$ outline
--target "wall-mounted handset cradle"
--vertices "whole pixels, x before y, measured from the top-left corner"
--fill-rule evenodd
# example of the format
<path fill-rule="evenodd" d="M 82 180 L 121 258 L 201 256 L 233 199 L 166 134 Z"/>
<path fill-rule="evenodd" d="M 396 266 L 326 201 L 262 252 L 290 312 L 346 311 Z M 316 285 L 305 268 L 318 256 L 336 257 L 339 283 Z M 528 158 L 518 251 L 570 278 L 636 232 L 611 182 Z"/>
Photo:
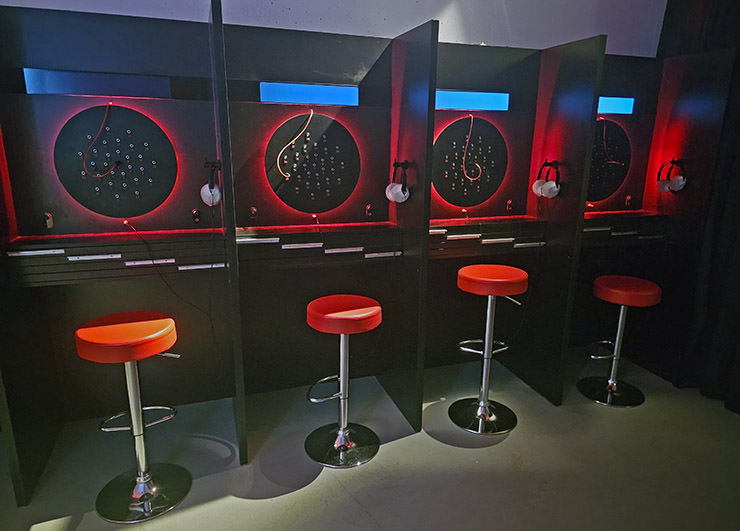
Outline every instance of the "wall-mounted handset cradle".
<path fill-rule="evenodd" d="M 558 195 L 560 188 L 560 172 L 559 168 L 560 164 L 557 160 L 548 161 L 546 158 L 538 172 L 537 178 L 531 187 L 534 194 L 540 197 L 553 198 Z M 555 176 L 553 181 L 549 181 L 550 172 L 554 169 L 555 171 Z M 542 173 L 545 168 L 547 169 L 543 180 Z"/>
<path fill-rule="evenodd" d="M 221 162 L 220 160 L 213 161 L 205 160 L 204 167 L 210 170 L 208 183 L 204 184 L 200 191 L 200 197 L 205 204 L 212 207 L 218 204 L 221 199 L 221 192 L 219 187 L 216 183 L 216 173 L 222 169 Z"/>
<path fill-rule="evenodd" d="M 386 187 L 385 194 L 388 200 L 399 203 L 401 203 L 407 200 L 409 196 L 409 190 L 407 186 L 407 177 L 406 170 L 413 164 L 407 160 L 400 162 L 394 159 L 393 166 L 394 170 L 393 175 L 392 182 Z M 399 168 L 401 169 L 401 182 L 396 184 L 396 175 Z"/>
<path fill-rule="evenodd" d="M 684 173 L 684 159 L 672 159 L 665 162 L 660 166 L 657 178 L 657 187 L 660 193 L 677 192 L 685 188 L 687 182 L 686 178 L 682 174 L 671 176 L 671 174 L 675 166 L 678 166 L 679 170 Z M 662 179 L 662 172 L 666 165 L 670 165 L 665 179 Z"/>

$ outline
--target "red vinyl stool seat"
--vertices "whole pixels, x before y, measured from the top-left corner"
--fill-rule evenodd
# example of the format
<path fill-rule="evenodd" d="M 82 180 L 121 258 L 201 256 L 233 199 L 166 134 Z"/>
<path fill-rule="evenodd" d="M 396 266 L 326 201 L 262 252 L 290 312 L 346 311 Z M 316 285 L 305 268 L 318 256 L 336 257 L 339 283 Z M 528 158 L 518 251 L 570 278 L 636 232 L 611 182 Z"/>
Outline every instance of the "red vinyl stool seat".
<path fill-rule="evenodd" d="M 176 343 L 177 335 L 174 320 L 166 314 L 148 311 L 140 311 L 107 315 L 93 320 L 80 327 L 75 333 L 76 348 L 80 358 L 97 363 L 123 363 L 126 378 L 131 426 L 121 427 L 106 427 L 109 421 L 124 416 L 125 412 L 114 415 L 101 423 L 101 430 L 106 431 L 132 430 L 137 468 L 121 474 L 109 482 L 100 492 L 96 500 L 96 510 L 103 519 L 117 523 L 136 523 L 145 521 L 168 512 L 183 500 L 189 491 L 192 483 L 192 476 L 187 470 L 177 465 L 166 463 L 147 463 L 144 435 L 145 428 L 172 418 L 177 412 L 172 408 L 161 405 L 142 408 L 139 384 L 138 361 L 164 352 Z M 143 417 L 143 409 L 167 410 L 170 414 L 145 425 Z"/>
<path fill-rule="evenodd" d="M 340 294 L 321 297 L 310 302 L 307 307 L 307 323 L 313 328 L 322 332 L 336 334 L 354 334 L 368 331 L 377 327 L 382 322 L 382 313 L 380 304 L 375 300 L 368 297 L 348 294 Z"/>
<path fill-rule="evenodd" d="M 655 305 L 659 303 L 661 299 L 661 288 L 656 284 L 650 281 L 635 277 L 618 275 L 604 275 L 595 279 L 593 286 L 593 293 L 596 297 L 605 301 L 624 306 L 647 307 Z"/>
<path fill-rule="evenodd" d="M 457 284 L 460 289 L 473 294 L 487 296 L 488 301 L 484 341 L 476 340 L 462 341 L 459 345 L 461 351 L 481 354 L 483 358 L 483 366 L 480 392 L 478 398 L 466 398 L 455 401 L 448 409 L 448 414 L 453 423 L 468 431 L 479 434 L 502 434 L 510 431 L 517 425 L 517 418 L 514 412 L 505 405 L 488 399 L 491 360 L 493 355 L 509 349 L 502 342 L 493 340 L 493 331 L 496 297 L 504 297 L 521 304 L 508 296 L 524 293 L 528 288 L 528 275 L 524 270 L 511 266 L 495 264 L 476 264 L 459 268 L 457 276 Z"/>
<path fill-rule="evenodd" d="M 377 454 L 380 443 L 376 434 L 370 429 L 361 425 L 348 422 L 349 348 L 349 335 L 370 331 L 380 325 L 382 318 L 382 310 L 379 302 L 369 297 L 349 294 L 339 294 L 321 297 L 310 302 L 307 306 L 307 322 L 309 326 L 321 332 L 340 335 L 340 353 L 339 374 L 320 379 L 308 389 L 307 396 L 309 400 L 316 403 L 334 399 L 339 399 L 339 421 L 319 427 L 306 438 L 304 445 L 307 454 L 315 461 L 332 468 L 346 468 L 358 466 L 370 460 Z M 327 397 L 312 397 L 312 390 L 317 384 L 337 379 L 340 391 Z"/>
<path fill-rule="evenodd" d="M 457 284 L 461 290 L 475 294 L 490 296 L 507 296 L 520 294 L 526 292 L 528 287 L 528 274 L 521 269 L 505 265 L 489 264 L 476 264 L 463 267 L 458 271 Z"/>
<path fill-rule="evenodd" d="M 109 315 L 90 321 L 77 330 L 75 334 L 77 353 L 81 358 L 98 363 L 122 363 L 144 359 L 162 353 L 175 344 L 177 336 L 174 320 L 165 314 L 157 312 L 138 311 Z"/>
<path fill-rule="evenodd" d="M 644 402 L 644 394 L 634 386 L 617 378 L 617 374 L 628 307 L 650 307 L 659 303 L 662 295 L 661 287 L 650 281 L 636 277 L 620 275 L 604 275 L 596 278 L 593 285 L 593 293 L 595 297 L 620 306 L 618 326 L 615 341 L 600 341 L 589 347 L 595 352 L 590 356 L 594 359 L 611 359 L 612 363 L 609 377 L 586 377 L 577 382 L 578 389 L 588 398 L 602 405 L 621 407 L 634 407 Z M 598 352 L 601 347 L 613 347 L 610 354 L 605 355 Z"/>

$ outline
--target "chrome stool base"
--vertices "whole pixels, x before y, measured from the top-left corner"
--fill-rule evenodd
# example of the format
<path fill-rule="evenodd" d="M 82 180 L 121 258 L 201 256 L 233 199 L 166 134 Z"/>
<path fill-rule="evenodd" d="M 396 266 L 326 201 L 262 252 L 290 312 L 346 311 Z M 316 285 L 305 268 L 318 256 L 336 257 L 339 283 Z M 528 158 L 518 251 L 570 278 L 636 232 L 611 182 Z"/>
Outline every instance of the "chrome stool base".
<path fill-rule="evenodd" d="M 629 408 L 637 406 L 643 403 L 645 398 L 642 392 L 637 388 L 630 384 L 617 379 L 616 390 L 609 387 L 609 379 L 605 377 L 588 377 L 582 379 L 577 382 L 577 387 L 582 394 L 588 398 L 600 404 L 608 406 Z"/>
<path fill-rule="evenodd" d="M 149 473 L 151 480 L 146 484 L 137 484 L 137 469 L 132 469 L 121 474 L 109 482 L 100 492 L 96 500 L 96 510 L 100 517 L 110 522 L 117 523 L 137 523 L 145 521 L 168 512 L 180 503 L 189 492 L 192 482 L 192 476 L 187 470 L 177 465 L 165 463 L 156 463 L 149 466 Z M 135 490 L 150 491 L 135 499 Z"/>
<path fill-rule="evenodd" d="M 517 417 L 511 409 L 500 403 L 488 399 L 488 412 L 481 412 L 478 398 L 466 398 L 455 401 L 448 409 L 448 415 L 454 424 L 472 433 L 494 435 L 507 433 L 513 430 L 517 423 Z"/>
<path fill-rule="evenodd" d="M 325 466 L 332 468 L 349 468 L 361 465 L 367 462 L 377 454 L 380 444 L 378 436 L 370 429 L 362 425 L 351 423 L 347 424 L 347 438 L 341 446 L 337 446 L 339 435 L 339 423 L 333 423 L 316 428 L 306 439 L 304 445 L 306 452 L 311 459 Z"/>

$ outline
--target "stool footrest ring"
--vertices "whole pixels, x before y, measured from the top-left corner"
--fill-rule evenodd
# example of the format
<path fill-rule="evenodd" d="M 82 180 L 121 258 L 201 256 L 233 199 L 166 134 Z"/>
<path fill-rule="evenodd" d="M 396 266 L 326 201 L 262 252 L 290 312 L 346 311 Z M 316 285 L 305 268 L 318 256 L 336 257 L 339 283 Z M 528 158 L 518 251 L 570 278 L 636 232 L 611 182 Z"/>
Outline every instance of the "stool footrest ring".
<path fill-rule="evenodd" d="M 320 379 L 313 383 L 308 389 L 306 393 L 306 397 L 310 402 L 315 403 L 321 403 L 330 400 L 335 399 L 340 397 L 341 393 L 340 392 L 334 393 L 336 394 L 320 397 L 316 397 L 312 396 L 312 392 L 315 387 L 321 384 L 334 380 L 339 380 L 339 375 L 332 375 Z"/>
<path fill-rule="evenodd" d="M 458 343 L 458 347 L 461 352 L 483 355 L 484 341 L 480 339 L 474 339 L 472 340 L 466 340 Z M 491 355 L 494 355 L 506 351 L 509 347 L 503 341 L 494 340 L 494 348 Z"/>
<path fill-rule="evenodd" d="M 596 360 L 613 359 L 614 357 L 614 342 L 610 340 L 604 340 L 602 341 L 597 341 L 590 344 L 586 347 L 586 354 L 592 359 Z"/>
<path fill-rule="evenodd" d="M 125 416 L 129 415 L 129 411 L 122 411 L 106 418 L 99 423 L 99 430 L 105 432 L 129 431 L 132 429 L 130 425 L 124 426 L 110 426 L 109 424 L 114 421 Z M 166 406 L 147 406 L 142 408 L 142 411 L 149 411 L 153 410 L 162 411 L 167 411 L 168 413 L 159 418 L 144 424 L 144 427 L 147 428 L 167 421 L 176 416 L 177 411 L 174 407 Z"/>

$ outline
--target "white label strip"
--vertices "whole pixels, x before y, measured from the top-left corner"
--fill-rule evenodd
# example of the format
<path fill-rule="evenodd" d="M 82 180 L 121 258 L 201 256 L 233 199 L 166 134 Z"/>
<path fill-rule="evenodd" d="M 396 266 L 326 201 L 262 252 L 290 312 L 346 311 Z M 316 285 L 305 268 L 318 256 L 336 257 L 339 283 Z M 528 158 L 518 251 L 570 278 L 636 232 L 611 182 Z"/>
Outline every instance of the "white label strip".
<path fill-rule="evenodd" d="M 324 249 L 324 254 L 337 254 L 348 253 L 363 252 L 365 247 L 346 247 L 344 248 L 330 248 Z"/>
<path fill-rule="evenodd" d="M 43 250 L 37 250 L 15 251 L 10 251 L 6 253 L 8 257 L 21 256 L 41 256 L 54 255 L 65 254 L 65 249 L 45 249 Z"/>
<path fill-rule="evenodd" d="M 365 259 L 366 258 L 376 258 L 393 257 L 402 255 L 402 251 L 391 251 L 389 252 L 382 252 L 368 253 L 364 254 Z"/>
<path fill-rule="evenodd" d="M 113 253 L 111 254 L 83 255 L 67 256 L 67 261 L 83 261 L 98 260 L 102 260 L 121 259 L 121 253 Z"/>
<path fill-rule="evenodd" d="M 171 264 L 175 263 L 175 258 L 167 258 L 165 259 L 143 260 L 125 261 L 125 266 L 129 267 L 130 266 L 160 265 L 161 264 Z"/>
<path fill-rule="evenodd" d="M 492 244 L 507 243 L 511 243 L 516 239 L 513 237 L 507 237 L 503 238 L 482 239 L 480 244 Z"/>
<path fill-rule="evenodd" d="M 251 244 L 274 243 L 279 243 L 281 238 L 277 237 L 268 238 L 258 237 L 237 237 L 236 240 L 237 244 Z"/>
<path fill-rule="evenodd" d="M 184 265 L 178 266 L 178 271 L 199 270 L 205 269 L 224 268 L 226 263 L 210 263 L 208 264 L 200 264 Z"/>
<path fill-rule="evenodd" d="M 512 248 L 520 248 L 537 247 L 541 247 L 546 245 L 546 242 L 542 241 L 539 241 L 535 242 L 529 242 L 515 243 Z"/>
<path fill-rule="evenodd" d="M 454 234 L 450 235 L 448 234 L 446 238 L 448 240 L 459 240 L 478 239 L 482 236 L 479 232 L 478 234 Z"/>
<path fill-rule="evenodd" d="M 610 231 L 612 227 L 610 226 L 602 226 L 598 227 L 585 227 L 582 232 L 595 232 Z"/>
<path fill-rule="evenodd" d="M 320 248 L 324 246 L 323 242 L 308 242 L 304 243 L 282 244 L 280 249 L 299 249 Z"/>
<path fill-rule="evenodd" d="M 653 240 L 662 239 L 666 237 L 664 234 L 660 234 L 656 235 L 639 235 L 638 238 L 640 240 Z"/>
<path fill-rule="evenodd" d="M 611 236 L 627 236 L 636 235 L 640 232 L 636 230 L 632 230 L 628 231 L 613 231 L 611 232 Z"/>
<path fill-rule="evenodd" d="M 429 229 L 429 235 L 443 235 L 447 234 L 447 229 L 442 228 L 440 229 Z"/>

